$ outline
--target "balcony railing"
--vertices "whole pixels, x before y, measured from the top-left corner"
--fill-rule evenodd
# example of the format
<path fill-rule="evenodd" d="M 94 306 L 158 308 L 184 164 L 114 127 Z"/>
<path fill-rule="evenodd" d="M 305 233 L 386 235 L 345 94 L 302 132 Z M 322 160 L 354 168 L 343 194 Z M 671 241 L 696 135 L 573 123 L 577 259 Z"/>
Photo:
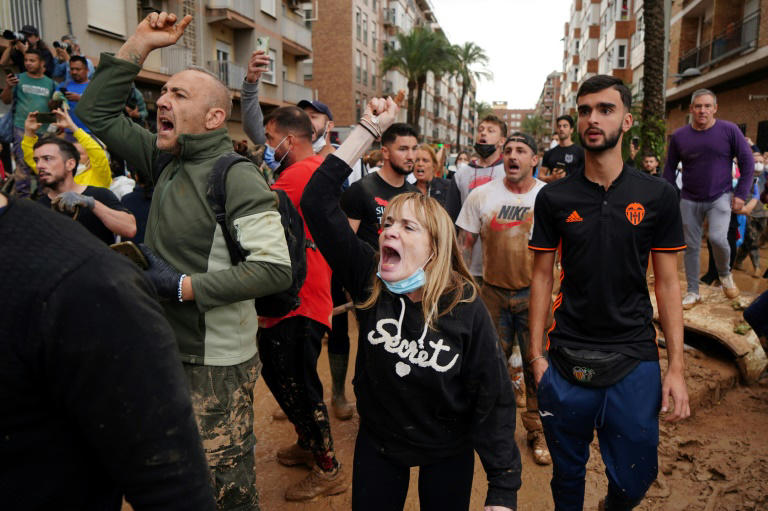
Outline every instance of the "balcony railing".
<path fill-rule="evenodd" d="M 759 32 L 760 18 L 760 11 L 758 10 L 744 17 L 740 22 L 731 24 L 721 33 L 712 40 L 685 53 L 680 59 L 678 65 L 678 73 L 682 74 L 687 68 L 700 68 L 712 65 L 722 60 L 740 53 L 746 50 L 756 47 Z"/>
<path fill-rule="evenodd" d="M 161 67 L 163 72 L 170 75 L 177 73 L 186 69 L 190 66 L 194 64 L 193 57 L 193 53 L 190 49 L 172 46 L 173 47 L 168 47 L 162 48 L 160 52 L 161 56 Z"/>
<path fill-rule="evenodd" d="M 231 89 L 240 90 L 244 79 L 246 75 L 246 69 L 229 61 L 208 61 L 208 69 L 218 76 L 221 81 Z"/>
<path fill-rule="evenodd" d="M 310 50 L 312 49 L 312 32 L 304 26 L 284 16 L 281 21 L 281 32 L 284 37 L 299 44 L 300 45 Z"/>
<path fill-rule="evenodd" d="M 283 80 L 283 100 L 288 103 L 292 104 L 296 104 L 302 100 L 313 100 L 313 93 L 312 89 L 300 84 L 286 80 Z"/>
<path fill-rule="evenodd" d="M 252 20 L 255 19 L 256 12 L 255 7 L 255 2 L 252 0 L 208 0 L 208 6 L 213 9 L 220 9 L 225 8 L 236 12 Z"/>

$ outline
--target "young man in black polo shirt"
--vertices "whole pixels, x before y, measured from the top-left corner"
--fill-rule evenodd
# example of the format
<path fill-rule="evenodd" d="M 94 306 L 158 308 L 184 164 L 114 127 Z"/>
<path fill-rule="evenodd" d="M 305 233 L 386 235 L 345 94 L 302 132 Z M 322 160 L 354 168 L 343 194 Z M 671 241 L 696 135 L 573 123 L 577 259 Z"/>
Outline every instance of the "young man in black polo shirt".
<path fill-rule="evenodd" d="M 542 161 L 542 167 L 539 175 L 539 179 L 547 183 L 555 181 L 582 169 L 584 165 L 584 152 L 583 148 L 572 141 L 573 126 L 574 122 L 572 118 L 568 115 L 563 115 L 557 118 L 557 129 L 556 133 L 558 140 L 558 145 L 545 152 Z"/>
<path fill-rule="evenodd" d="M 552 290 L 555 252 L 560 247 L 562 268 L 561 291 L 554 303 L 554 324 L 548 335 L 550 367 L 538 343 L 531 342 L 529 359 L 538 387 L 539 411 L 553 462 L 552 492 L 557 510 L 583 509 L 585 467 L 589 454 L 589 445 L 596 427 L 609 482 L 605 511 L 630 510 L 640 502 L 657 475 L 658 418 L 659 408 L 674 422 L 690 415 L 684 372 L 682 314 L 676 252 L 685 248 L 676 192 L 671 185 L 622 164 L 621 137 L 632 125 L 630 90 L 618 79 L 600 74 L 584 82 L 578 92 L 578 128 L 585 151 L 585 169 L 541 189 L 534 207 L 534 229 L 529 248 L 535 251 L 530 306 L 530 339 L 540 339 L 544 332 Z M 649 253 L 654 264 L 655 290 L 661 323 L 667 343 L 669 368 L 662 384 L 646 277 Z"/>

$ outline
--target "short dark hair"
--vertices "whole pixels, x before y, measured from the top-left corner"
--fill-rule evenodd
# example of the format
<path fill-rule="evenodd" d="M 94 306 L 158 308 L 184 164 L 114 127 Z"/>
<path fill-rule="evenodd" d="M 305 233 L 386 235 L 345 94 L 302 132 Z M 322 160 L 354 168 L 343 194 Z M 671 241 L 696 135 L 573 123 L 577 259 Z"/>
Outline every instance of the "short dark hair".
<path fill-rule="evenodd" d="M 558 117 L 557 116 L 556 122 L 556 126 L 560 121 L 564 120 L 568 122 L 571 129 L 573 129 L 574 125 L 574 121 L 572 117 L 569 115 L 565 114 Z"/>
<path fill-rule="evenodd" d="M 650 157 L 655 158 L 658 163 L 659 161 L 659 159 L 657 155 L 651 152 L 645 152 L 642 157 L 644 158 L 648 158 Z"/>
<path fill-rule="evenodd" d="M 418 139 L 418 133 L 410 124 L 404 123 L 394 123 L 382 133 L 381 144 L 383 146 L 392 144 L 398 136 L 411 136 Z"/>
<path fill-rule="evenodd" d="M 80 62 L 87 68 L 88 67 L 86 58 L 82 56 L 76 55 L 74 55 L 70 57 L 70 67 L 73 62 Z"/>
<path fill-rule="evenodd" d="M 478 125 L 485 122 L 492 123 L 496 124 L 500 129 L 503 138 L 507 138 L 507 132 L 508 132 L 506 123 L 494 114 L 489 114 L 482 119 Z"/>
<path fill-rule="evenodd" d="M 277 108 L 268 115 L 264 122 L 265 126 L 273 122 L 279 130 L 285 133 L 289 133 L 299 138 L 303 138 L 311 141 L 313 137 L 313 129 L 311 121 L 308 115 L 304 110 L 294 106 L 287 106 Z"/>
<path fill-rule="evenodd" d="M 74 159 L 75 165 L 72 171 L 73 177 L 76 173 L 80 160 L 80 155 L 76 147 L 69 141 L 53 136 L 50 135 L 39 138 L 33 147 L 33 150 L 43 146 L 52 144 L 58 146 L 60 154 L 65 162 L 70 159 Z"/>
<path fill-rule="evenodd" d="M 42 61 L 43 60 L 43 56 L 41 51 L 35 48 L 29 48 L 25 53 L 25 55 L 35 55 L 39 58 L 38 59 Z"/>
<path fill-rule="evenodd" d="M 598 92 L 608 88 L 613 88 L 619 92 L 622 102 L 628 111 L 631 109 L 631 104 L 632 98 L 630 89 L 624 83 L 621 79 L 608 75 L 595 75 L 588 79 L 579 87 L 576 98 L 578 100 L 581 96 Z"/>

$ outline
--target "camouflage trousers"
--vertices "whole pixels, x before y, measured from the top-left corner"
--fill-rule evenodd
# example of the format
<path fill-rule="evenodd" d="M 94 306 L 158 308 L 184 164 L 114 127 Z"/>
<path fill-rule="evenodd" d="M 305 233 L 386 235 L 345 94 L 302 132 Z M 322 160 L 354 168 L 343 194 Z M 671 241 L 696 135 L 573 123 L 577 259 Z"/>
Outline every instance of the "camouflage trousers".
<path fill-rule="evenodd" d="M 759 244 L 761 236 L 765 231 L 768 218 L 750 216 L 747 219 L 744 238 L 742 245 L 738 248 L 736 258 L 737 263 L 743 262 L 746 257 L 749 256 L 754 268 L 759 268 Z"/>
<path fill-rule="evenodd" d="M 184 364 L 184 369 L 189 383 L 192 402 L 203 445 L 211 472 L 210 480 L 217 502 L 217 510 L 250 511 L 259 509 L 258 494 L 255 483 L 255 473 L 253 419 L 253 390 L 261 365 L 256 355 L 250 360 L 234 366 L 211 366 Z"/>
<path fill-rule="evenodd" d="M 509 359 L 515 342 L 519 345 L 523 361 L 523 373 L 525 385 L 526 401 L 526 410 L 522 412 L 521 419 L 530 439 L 537 433 L 543 431 L 538 411 L 538 404 L 535 381 L 531 367 L 527 362 L 529 355 L 528 304 L 530 294 L 528 288 L 517 291 L 509 290 L 491 285 L 486 282 L 482 285 L 480 294 L 489 312 L 497 332 L 500 344 L 505 354 L 505 358 Z"/>

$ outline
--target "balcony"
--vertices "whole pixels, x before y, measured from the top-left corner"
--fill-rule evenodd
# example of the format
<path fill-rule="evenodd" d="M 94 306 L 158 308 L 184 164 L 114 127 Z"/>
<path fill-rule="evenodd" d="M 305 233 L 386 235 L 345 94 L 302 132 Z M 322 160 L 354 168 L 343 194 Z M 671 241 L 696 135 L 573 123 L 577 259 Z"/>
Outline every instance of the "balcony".
<path fill-rule="evenodd" d="M 206 19 L 208 23 L 220 23 L 228 27 L 236 30 L 241 29 L 251 29 L 255 27 L 254 20 L 256 13 L 255 3 L 251 0 L 207 0 Z"/>
<path fill-rule="evenodd" d="M 737 56 L 743 53 L 756 48 L 758 39 L 760 22 L 760 11 L 758 10 L 744 17 L 740 22 L 729 25 L 726 29 L 712 40 L 683 54 L 678 63 L 678 73 L 683 74 L 685 70 L 695 68 L 700 70 L 705 67 L 710 67 L 730 57 Z"/>
<path fill-rule="evenodd" d="M 289 43 L 284 46 L 285 51 L 294 55 L 305 56 L 309 56 L 312 51 L 312 32 L 303 25 L 292 20 L 284 16 L 281 20 L 281 32 L 284 42 Z"/>
<path fill-rule="evenodd" d="M 396 17 L 397 19 L 396 13 L 394 9 L 384 9 L 383 24 L 386 26 L 392 26 L 397 27 Z"/>
<path fill-rule="evenodd" d="M 237 90 L 241 90 L 243 81 L 246 75 L 246 69 L 230 61 L 208 61 L 207 68 L 219 77 L 220 80 L 231 89 Z"/>
<path fill-rule="evenodd" d="M 296 104 L 302 100 L 311 100 L 314 98 L 312 89 L 301 84 L 285 80 L 283 82 L 283 100 L 288 103 L 292 104 Z"/>
<path fill-rule="evenodd" d="M 172 46 L 163 48 L 158 52 L 151 53 L 144 63 L 144 68 L 149 71 L 153 71 L 168 75 L 172 75 L 186 69 L 190 66 L 194 65 L 194 55 L 192 50 L 182 47 Z"/>

